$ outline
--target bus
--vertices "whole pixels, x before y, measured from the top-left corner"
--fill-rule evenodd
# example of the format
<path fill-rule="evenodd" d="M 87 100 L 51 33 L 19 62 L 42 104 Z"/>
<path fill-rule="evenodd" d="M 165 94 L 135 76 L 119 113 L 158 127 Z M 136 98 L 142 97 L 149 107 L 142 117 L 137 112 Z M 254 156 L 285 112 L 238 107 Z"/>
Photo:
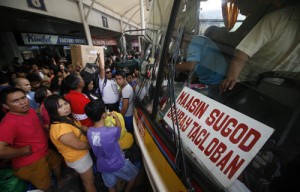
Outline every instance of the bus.
<path fill-rule="evenodd" d="M 143 40 L 142 60 L 138 76 L 138 84 L 135 89 L 136 94 L 134 120 L 134 129 L 136 141 L 142 153 L 143 163 L 153 191 L 202 191 L 207 192 L 232 191 L 252 191 L 256 192 L 275 191 L 297 191 L 299 184 L 300 99 L 300 53 L 299 4 L 295 1 L 275 1 L 211 0 L 153 0 Z"/>

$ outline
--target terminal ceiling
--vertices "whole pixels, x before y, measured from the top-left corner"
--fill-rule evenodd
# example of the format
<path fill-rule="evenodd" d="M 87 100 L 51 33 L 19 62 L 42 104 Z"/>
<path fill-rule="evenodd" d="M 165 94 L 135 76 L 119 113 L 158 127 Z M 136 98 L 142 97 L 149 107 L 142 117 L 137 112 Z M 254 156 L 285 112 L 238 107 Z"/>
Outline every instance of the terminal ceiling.
<path fill-rule="evenodd" d="M 12 9 L 5 7 L 0 6 L 0 31 L 11 31 L 19 33 L 24 32 L 38 33 L 49 34 L 57 34 L 73 36 L 84 36 L 84 29 L 82 24 L 51 17 L 45 16 L 23 11 Z M 115 13 L 118 15 L 131 21 L 141 27 L 140 8 L 140 0 L 95 0 L 95 2 Z M 104 38 L 118 38 L 122 35 L 118 32 L 114 32 L 99 28 L 91 27 L 91 34 L 94 36 Z M 143 0 L 145 9 L 145 16 L 147 17 L 148 12 L 146 6 L 146 2 L 144 2 L 148 0 Z"/>

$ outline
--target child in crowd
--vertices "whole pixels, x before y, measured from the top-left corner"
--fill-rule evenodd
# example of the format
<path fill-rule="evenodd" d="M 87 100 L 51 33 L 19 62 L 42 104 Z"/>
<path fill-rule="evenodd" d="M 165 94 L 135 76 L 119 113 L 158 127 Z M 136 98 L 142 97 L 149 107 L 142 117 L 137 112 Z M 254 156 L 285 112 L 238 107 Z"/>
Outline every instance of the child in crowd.
<path fill-rule="evenodd" d="M 121 132 L 121 124 L 119 119 L 117 115 L 113 112 L 107 114 L 105 111 L 105 104 L 100 101 L 92 101 L 86 105 L 85 110 L 86 115 L 94 122 L 94 126 L 89 128 L 87 133 L 87 137 L 91 147 L 94 153 L 97 158 L 97 171 L 101 172 L 104 183 L 109 189 L 109 192 L 116 192 L 115 186 L 118 178 L 124 179 L 128 182 L 126 187 L 125 192 L 129 192 L 134 185 L 138 171 L 138 170 L 129 160 L 125 159 L 124 155 L 119 145 L 118 140 L 120 136 Z M 107 115 L 111 115 L 116 121 L 116 127 L 105 127 L 105 119 Z"/>
<path fill-rule="evenodd" d="M 131 86 L 134 90 L 137 83 L 137 80 L 134 76 L 134 74 L 130 72 L 131 73 L 126 73 L 126 80 L 130 86 Z"/>
<path fill-rule="evenodd" d="M 94 185 L 94 178 L 92 166 L 93 164 L 92 159 L 89 153 L 89 149 L 90 147 L 86 137 L 83 132 L 83 128 L 80 123 L 73 117 L 71 113 L 71 109 L 70 105 L 66 99 L 61 96 L 57 95 L 50 95 L 45 99 L 44 104 L 47 110 L 50 117 L 50 138 L 53 143 L 64 158 L 66 163 L 69 167 L 74 169 L 80 176 L 83 182 L 86 192 L 96 192 L 96 189 Z"/>
<path fill-rule="evenodd" d="M 47 130 L 49 129 L 50 119 L 47 111 L 44 106 L 44 101 L 46 97 L 52 95 L 52 93 L 47 87 L 43 86 L 42 86 L 36 90 L 35 93 L 34 97 L 35 101 L 39 104 L 39 115 L 44 129 Z"/>

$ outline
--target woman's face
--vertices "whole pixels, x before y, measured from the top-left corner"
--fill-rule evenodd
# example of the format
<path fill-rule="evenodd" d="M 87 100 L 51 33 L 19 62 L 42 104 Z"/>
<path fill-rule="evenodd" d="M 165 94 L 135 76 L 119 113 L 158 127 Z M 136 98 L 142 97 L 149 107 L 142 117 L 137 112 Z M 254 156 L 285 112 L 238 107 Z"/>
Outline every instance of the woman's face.
<path fill-rule="evenodd" d="M 91 91 L 93 90 L 94 84 L 93 86 L 93 81 L 91 81 L 88 85 L 88 90 Z"/>
<path fill-rule="evenodd" d="M 70 104 L 66 101 L 62 99 L 59 99 L 58 102 L 58 112 L 59 116 L 63 117 L 68 116 L 71 112 Z"/>

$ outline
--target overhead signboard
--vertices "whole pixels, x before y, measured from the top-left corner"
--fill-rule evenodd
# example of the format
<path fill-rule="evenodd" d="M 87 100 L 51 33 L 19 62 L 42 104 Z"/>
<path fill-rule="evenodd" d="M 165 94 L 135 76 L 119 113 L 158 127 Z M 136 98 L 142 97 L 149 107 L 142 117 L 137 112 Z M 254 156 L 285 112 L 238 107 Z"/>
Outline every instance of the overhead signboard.
<path fill-rule="evenodd" d="M 106 46 L 113 45 L 117 45 L 117 41 L 114 39 L 106 39 L 92 38 L 92 41 L 93 45 L 100 46 Z"/>
<path fill-rule="evenodd" d="M 38 9 L 41 10 L 46 11 L 46 7 L 44 1 L 45 0 L 27 0 L 27 3 L 30 8 Z"/>
<path fill-rule="evenodd" d="M 24 43 L 24 45 L 66 45 L 77 44 L 86 45 L 86 41 L 85 38 L 79 37 L 64 36 L 54 35 L 43 34 L 27 33 L 21 33 L 22 38 Z"/>
<path fill-rule="evenodd" d="M 275 130 L 245 115 L 207 97 L 187 87 L 185 87 L 178 96 L 176 102 L 176 111 L 182 139 L 185 144 L 192 152 L 201 165 L 205 166 L 209 173 L 223 185 L 227 189 L 232 183 L 236 179 L 258 152 Z M 176 117 L 173 105 L 164 116 L 164 120 L 172 127 L 173 125 L 172 120 Z"/>

